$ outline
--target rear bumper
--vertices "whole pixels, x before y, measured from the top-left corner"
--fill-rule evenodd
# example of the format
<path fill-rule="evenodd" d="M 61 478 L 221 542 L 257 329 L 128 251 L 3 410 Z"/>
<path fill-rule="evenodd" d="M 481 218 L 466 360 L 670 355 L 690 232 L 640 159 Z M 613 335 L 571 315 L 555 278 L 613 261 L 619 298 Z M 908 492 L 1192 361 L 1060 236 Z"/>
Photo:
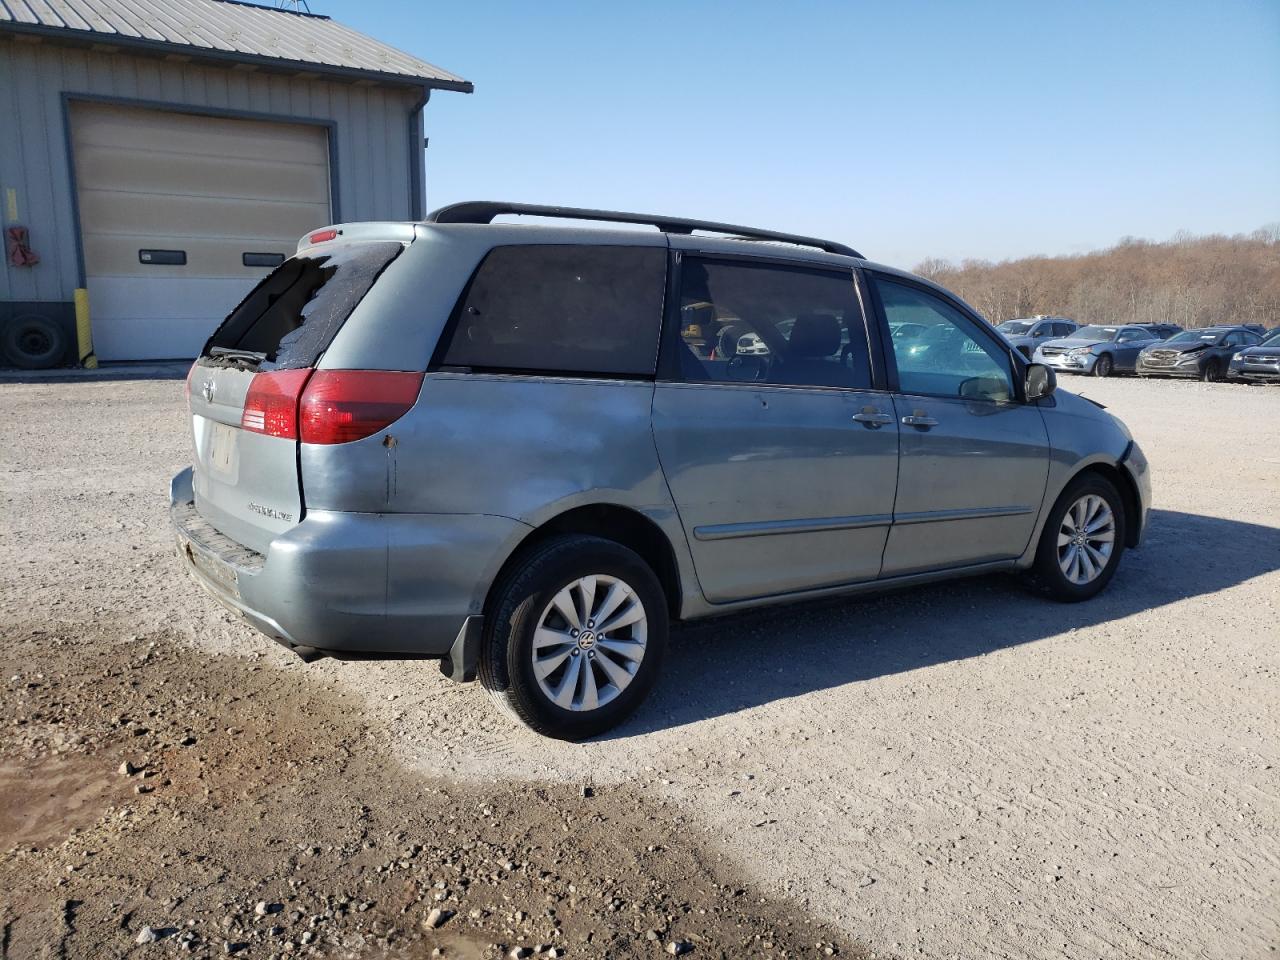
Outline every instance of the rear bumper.
<path fill-rule="evenodd" d="M 312 510 L 300 523 L 272 541 L 265 554 L 257 554 L 218 532 L 194 508 L 190 468 L 174 477 L 171 486 L 171 520 L 183 564 L 210 593 L 266 635 L 289 646 L 356 655 L 446 657 L 455 646 L 469 617 L 480 615 L 488 587 L 505 557 L 529 528 L 513 519 L 480 515 L 362 514 Z"/>

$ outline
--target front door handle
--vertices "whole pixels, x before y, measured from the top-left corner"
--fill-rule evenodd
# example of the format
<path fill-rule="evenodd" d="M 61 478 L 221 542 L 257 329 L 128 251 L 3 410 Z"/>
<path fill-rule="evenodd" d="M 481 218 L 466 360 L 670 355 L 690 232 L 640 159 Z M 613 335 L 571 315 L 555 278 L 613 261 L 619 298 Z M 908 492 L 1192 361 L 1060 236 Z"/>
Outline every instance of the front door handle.
<path fill-rule="evenodd" d="M 903 424 L 927 429 L 937 425 L 939 421 L 929 416 L 922 410 L 915 410 L 912 414 L 901 417 Z"/>
<path fill-rule="evenodd" d="M 871 429 L 875 429 L 893 422 L 893 416 L 871 407 L 867 407 L 852 417 L 853 421 L 864 424 Z"/>

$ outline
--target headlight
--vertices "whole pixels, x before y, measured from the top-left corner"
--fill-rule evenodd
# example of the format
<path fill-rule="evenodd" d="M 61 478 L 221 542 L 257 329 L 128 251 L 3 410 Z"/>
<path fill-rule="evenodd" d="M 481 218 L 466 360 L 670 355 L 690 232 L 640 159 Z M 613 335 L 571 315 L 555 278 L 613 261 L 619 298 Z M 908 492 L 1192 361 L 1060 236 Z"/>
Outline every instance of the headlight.
<path fill-rule="evenodd" d="M 1245 359 L 1243 352 L 1238 352 L 1232 356 L 1232 361 L 1241 361 Z"/>
<path fill-rule="evenodd" d="M 1176 364 L 1181 364 L 1194 363 L 1198 361 L 1200 357 L 1200 351 L 1183 355 L 1176 360 Z"/>
<path fill-rule="evenodd" d="M 1082 347 L 1080 348 L 1076 348 L 1068 351 L 1068 355 L 1075 357 L 1080 357 L 1090 355 L 1092 352 L 1092 347 Z"/>

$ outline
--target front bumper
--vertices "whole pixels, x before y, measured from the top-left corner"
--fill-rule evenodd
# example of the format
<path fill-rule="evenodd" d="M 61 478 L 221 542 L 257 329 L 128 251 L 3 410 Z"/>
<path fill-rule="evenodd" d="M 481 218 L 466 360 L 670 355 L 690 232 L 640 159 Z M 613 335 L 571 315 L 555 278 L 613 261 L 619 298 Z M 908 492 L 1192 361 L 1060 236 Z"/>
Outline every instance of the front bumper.
<path fill-rule="evenodd" d="M 1121 461 L 1121 465 L 1132 480 L 1138 502 L 1137 530 L 1131 531 L 1129 545 L 1136 547 L 1140 545 L 1147 528 L 1148 516 L 1151 504 L 1151 481 L 1148 461 L 1137 443 L 1131 441 Z"/>
<path fill-rule="evenodd" d="M 311 510 L 301 522 L 271 542 L 266 554 L 258 554 L 218 532 L 195 510 L 191 469 L 186 469 L 171 482 L 171 521 L 184 565 L 213 596 L 266 635 L 290 647 L 359 655 L 446 657 L 466 630 L 467 620 L 480 615 L 487 590 L 500 565 L 529 528 L 518 521 L 500 517 L 471 515 L 366 514 Z"/>
<path fill-rule="evenodd" d="M 1261 382 L 1280 382 L 1280 363 L 1274 364 L 1232 360 L 1230 364 L 1228 374 L 1230 378 Z"/>
<path fill-rule="evenodd" d="M 1152 364 L 1145 361 L 1140 357 L 1136 365 L 1136 373 L 1140 376 L 1180 377 L 1198 379 L 1202 376 L 1202 364 L 1198 359 L 1190 363 L 1180 364 Z"/>
<path fill-rule="evenodd" d="M 1073 356 L 1066 354 L 1045 355 L 1039 350 L 1033 356 L 1034 362 L 1043 364 L 1052 368 L 1056 371 L 1074 373 L 1091 373 L 1098 357 L 1094 353 L 1081 356 Z"/>

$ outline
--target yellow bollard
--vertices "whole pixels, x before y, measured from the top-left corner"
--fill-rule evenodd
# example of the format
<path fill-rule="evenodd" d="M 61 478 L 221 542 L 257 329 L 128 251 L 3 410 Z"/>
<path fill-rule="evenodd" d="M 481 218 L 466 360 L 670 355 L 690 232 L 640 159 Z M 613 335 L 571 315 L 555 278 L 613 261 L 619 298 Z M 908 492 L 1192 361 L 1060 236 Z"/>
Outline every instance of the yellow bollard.
<path fill-rule="evenodd" d="M 77 288 L 74 293 L 74 300 L 79 354 L 81 365 L 87 369 L 97 369 L 98 361 L 93 351 L 89 306 L 88 291 L 83 288 Z"/>

